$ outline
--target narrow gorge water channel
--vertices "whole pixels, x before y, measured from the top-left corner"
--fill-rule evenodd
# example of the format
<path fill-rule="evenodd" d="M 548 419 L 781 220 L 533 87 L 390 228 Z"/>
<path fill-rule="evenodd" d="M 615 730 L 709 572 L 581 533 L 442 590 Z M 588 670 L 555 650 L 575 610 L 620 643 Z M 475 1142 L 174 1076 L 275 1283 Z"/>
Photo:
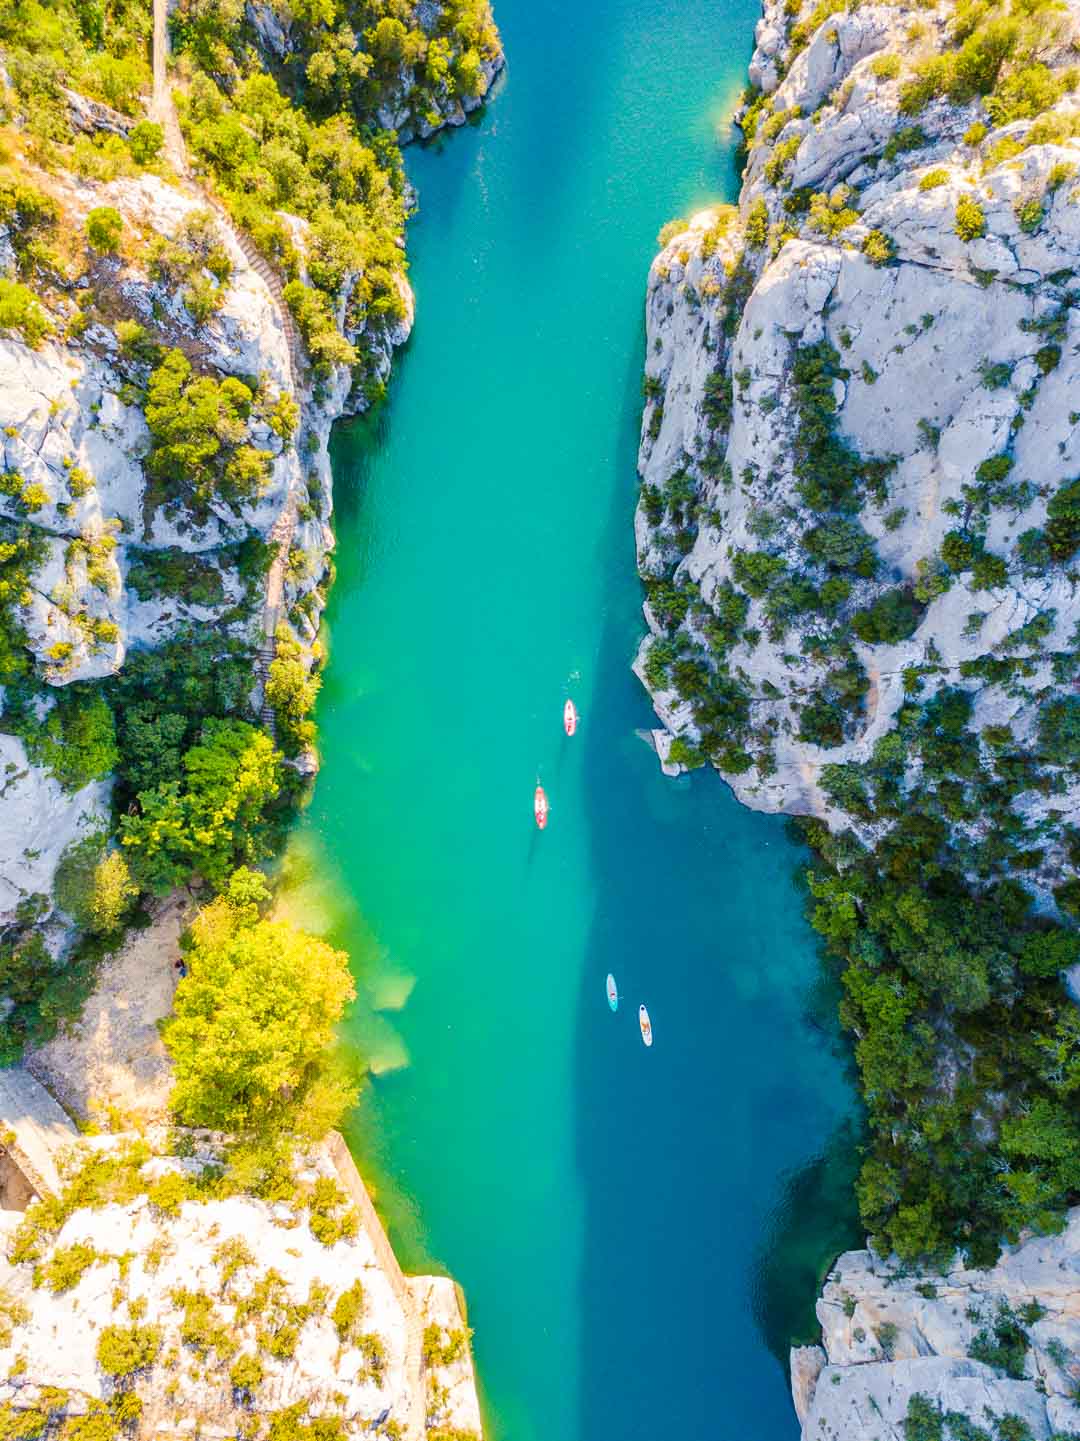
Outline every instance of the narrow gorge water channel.
<path fill-rule="evenodd" d="M 377 418 L 339 431 L 335 456 L 338 578 L 329 613 L 331 656 L 319 709 L 324 770 L 291 851 L 289 905 L 353 954 L 361 993 L 348 1035 L 378 1069 L 348 1134 L 406 1266 L 444 1265 L 466 1288 L 491 1441 L 636 1441 L 666 1434 L 696 1440 L 797 1435 L 780 1356 L 793 1332 L 806 1329 L 819 1267 L 851 1240 L 851 1099 L 793 874 L 798 860 L 779 819 L 744 812 L 713 775 L 667 782 L 635 732 L 652 714 L 628 667 L 641 625 L 632 532 L 646 272 L 662 222 L 737 188 L 727 120 L 743 80 L 757 8 L 753 0 L 497 0 L 510 74 L 480 122 L 407 159 L 422 205 L 410 237 L 419 324 Z M 553 803 L 548 831 L 536 833 L 530 806 L 537 775 Z M 567 743 L 559 719 L 568 692 L 583 714 L 579 736 Z M 657 1043 L 646 1053 L 635 1025 L 639 1000 L 650 1005 Z M 625 998 L 613 1017 L 603 995 L 609 969 Z"/>

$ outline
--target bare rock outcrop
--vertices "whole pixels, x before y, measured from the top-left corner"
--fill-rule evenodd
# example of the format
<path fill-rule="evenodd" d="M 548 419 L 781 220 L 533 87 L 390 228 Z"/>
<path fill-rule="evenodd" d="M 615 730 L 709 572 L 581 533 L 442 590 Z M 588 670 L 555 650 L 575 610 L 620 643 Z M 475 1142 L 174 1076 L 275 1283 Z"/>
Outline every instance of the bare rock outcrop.
<path fill-rule="evenodd" d="M 1074 1210 L 1060 1236 L 1032 1237 L 1008 1249 L 993 1269 L 968 1270 L 959 1261 L 943 1273 L 914 1274 L 868 1250 L 842 1254 L 830 1273 L 816 1310 L 822 1329 L 822 1346 L 792 1351 L 793 1391 L 805 1441 L 868 1441 L 879 1436 L 905 1435 L 904 1420 L 918 1414 L 965 1417 L 986 1435 L 1022 1435 L 1038 1441 L 1080 1433 L 1080 1210 Z M 1029 1429 L 999 1430 L 1009 1417 L 1017 1417 Z"/>

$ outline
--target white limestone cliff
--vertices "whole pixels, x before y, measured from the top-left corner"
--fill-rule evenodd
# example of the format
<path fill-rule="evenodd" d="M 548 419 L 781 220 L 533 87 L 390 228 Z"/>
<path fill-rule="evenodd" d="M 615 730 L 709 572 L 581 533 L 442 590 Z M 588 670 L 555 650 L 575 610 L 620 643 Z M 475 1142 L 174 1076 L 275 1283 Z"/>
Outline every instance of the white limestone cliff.
<path fill-rule="evenodd" d="M 982 463 L 1006 456 L 1014 499 L 991 506 L 980 543 L 1007 562 L 1005 580 L 979 589 L 970 568 L 927 599 L 916 631 L 902 642 L 867 644 L 847 632 L 868 684 L 837 745 L 800 739 L 800 715 L 810 697 L 829 682 L 830 661 L 807 654 L 800 643 L 813 625 L 798 614 L 772 640 L 765 597 L 751 597 L 741 634 L 724 659 L 750 706 L 744 755 L 717 763 L 740 800 L 755 809 L 814 814 L 848 825 L 818 784 L 823 766 L 868 759 L 904 705 L 904 670 L 926 665 L 922 700 L 946 683 L 977 692 L 976 727 L 1008 724 L 1019 742 L 1033 734 L 1039 707 L 1055 682 L 1049 652 L 1069 650 L 1080 615 L 1078 576 L 1069 565 L 1036 568 L 1016 550 L 1021 536 L 1045 525 L 1049 497 L 1080 470 L 1080 323 L 1067 286 L 1080 263 L 1080 140 L 1044 140 L 1047 118 L 1016 120 L 969 144 L 963 138 L 987 113 L 979 100 L 960 107 L 936 99 L 917 117 L 922 137 L 916 148 L 897 148 L 895 137 L 912 123 L 897 108 L 909 65 L 945 42 L 952 7 L 867 6 L 826 17 L 793 60 L 787 52 L 791 16 L 770 2 L 759 28 L 751 75 L 769 96 L 750 149 L 739 206 L 703 211 L 667 241 L 651 267 L 647 302 L 646 403 L 639 461 L 644 490 L 636 521 L 639 564 L 646 579 L 667 576 L 691 598 L 679 640 L 706 657 L 718 586 L 738 584 L 736 553 L 767 550 L 819 588 L 827 571 L 810 563 L 803 537 L 815 518 L 799 496 L 795 454 L 799 417 L 791 367 L 799 347 L 827 342 L 847 375 L 834 381 L 838 437 L 865 461 L 881 461 L 885 484 L 864 489 L 855 520 L 873 541 L 880 562 L 874 578 L 858 579 L 835 616 L 843 630 L 854 612 L 895 587 L 917 588 L 968 504 Z M 655 640 L 673 629 L 647 605 L 649 629 L 636 661 L 664 727 L 653 738 L 665 762 L 675 736 L 693 753 L 702 739 L 691 705 L 671 679 L 648 678 L 646 662 Z M 961 675 L 964 663 L 1005 653 L 1033 662 L 1024 681 L 996 688 Z M 683 475 L 689 478 L 696 531 L 647 514 L 646 493 L 664 499 Z M 957 233 L 957 203 L 963 196 L 981 206 L 986 234 L 966 242 Z M 1043 864 L 1026 879 L 1045 893 L 1061 875 L 1061 852 L 1048 843 Z M 1068 91 L 1050 111 L 1062 135 L 1080 127 L 1080 102 Z M 729 424 L 709 412 L 708 383 L 719 374 L 731 384 Z M 1068 785 L 1052 799 L 1063 825 L 1080 819 L 1080 789 Z M 1061 44 L 1047 45 L 1050 62 L 1065 64 L 1075 17 L 1075 5 L 1063 14 Z M 1026 791 L 1014 807 L 1034 829 L 1046 816 L 1045 802 Z M 1016 637 L 1037 616 L 1050 626 L 1035 642 Z M 828 217 L 843 211 L 845 224 L 830 236 Z M 887 237 L 887 259 L 869 240 L 878 237 Z M 808 190 L 820 197 L 807 215 Z M 802 190 L 802 213 L 789 203 Z M 882 55 L 894 64 L 874 73 Z"/>
<path fill-rule="evenodd" d="M 259 1427 L 293 1406 L 304 1419 L 322 1418 L 340 1437 L 370 1435 L 421 1441 L 429 1425 L 479 1438 L 481 1426 L 468 1339 L 453 1282 L 441 1277 L 404 1278 L 350 1160 L 343 1171 L 336 1146 L 316 1145 L 296 1154 L 292 1182 L 272 1201 L 241 1193 L 216 1198 L 190 1191 L 201 1176 L 208 1183 L 224 1158 L 219 1138 L 190 1132 L 176 1155 L 163 1128 L 151 1128 L 146 1138 L 94 1137 L 66 1147 L 60 1162 L 67 1177 L 81 1175 L 78 1207 L 63 1199 L 58 1229 L 47 1206 L 0 1213 L 9 1259 L 0 1259 L 0 1416 L 7 1428 L 32 1427 L 40 1410 L 54 1418 L 83 1416 L 129 1392 L 139 1399 L 134 1432 L 138 1437 L 259 1435 Z M 143 1340 L 142 1363 L 125 1375 L 109 1372 L 107 1344 L 117 1329 Z M 454 1341 L 452 1359 L 423 1360 L 424 1328 L 434 1328 L 443 1347 Z M 122 1199 L 110 1199 L 118 1169 L 124 1177 Z"/>
<path fill-rule="evenodd" d="M 843 1254 L 831 1271 L 816 1309 L 822 1329 L 822 1346 L 799 1348 L 792 1353 L 792 1392 L 805 1441 L 866 1441 L 905 1434 L 904 1423 L 913 1396 L 923 1396 L 933 1409 L 960 1414 L 986 1429 L 1009 1415 L 1022 1418 L 1033 1441 L 1080 1433 L 1080 1210 L 1074 1210 L 1061 1236 L 1033 1237 L 1007 1249 L 995 1267 L 987 1271 L 968 1270 L 959 1262 L 944 1273 L 913 1274 L 867 1250 Z M 1008 1367 L 1002 1366 L 997 1327 L 1018 1327 L 1023 1339 L 1017 1341 Z"/>

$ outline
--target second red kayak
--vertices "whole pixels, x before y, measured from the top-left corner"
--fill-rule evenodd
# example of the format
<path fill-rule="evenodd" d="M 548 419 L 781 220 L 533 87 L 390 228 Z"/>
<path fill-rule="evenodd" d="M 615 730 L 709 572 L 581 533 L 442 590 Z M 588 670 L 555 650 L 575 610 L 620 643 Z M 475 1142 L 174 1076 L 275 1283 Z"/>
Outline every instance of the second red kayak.
<path fill-rule="evenodd" d="M 567 699 L 564 706 L 563 718 L 565 731 L 568 736 L 572 737 L 576 732 L 578 721 L 578 715 L 572 699 Z"/>
<path fill-rule="evenodd" d="M 549 813 L 549 802 L 541 785 L 537 784 L 534 794 L 534 814 L 537 827 L 542 830 L 546 827 Z"/>

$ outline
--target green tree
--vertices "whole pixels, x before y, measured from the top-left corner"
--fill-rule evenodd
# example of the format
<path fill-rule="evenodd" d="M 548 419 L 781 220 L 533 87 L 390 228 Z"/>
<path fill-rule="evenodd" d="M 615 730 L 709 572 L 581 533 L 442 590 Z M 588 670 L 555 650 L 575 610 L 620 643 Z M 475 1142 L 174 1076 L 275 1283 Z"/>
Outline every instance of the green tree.
<path fill-rule="evenodd" d="M 223 895 L 199 912 L 184 943 L 189 973 L 177 988 L 174 1014 L 162 1031 L 175 1065 L 174 1112 L 183 1123 L 239 1132 L 305 1124 L 315 1111 L 323 1124 L 328 1119 L 325 1094 L 312 1107 L 319 1090 L 333 1091 L 337 1108 L 349 1101 L 352 1091 L 333 1074 L 328 1059 L 334 1028 L 354 990 L 345 954 L 281 921 L 260 918 L 259 908 L 270 896 L 260 876 L 243 868 L 233 876 Z"/>
<path fill-rule="evenodd" d="M 149 460 L 151 472 L 167 485 L 169 494 L 186 494 L 202 507 L 218 496 L 234 503 L 257 494 L 267 474 L 269 456 L 245 444 L 254 397 L 250 389 L 232 376 L 217 382 L 212 376 L 195 376 L 185 355 L 176 349 L 169 351 L 150 377 L 145 413 L 153 444 Z"/>
<path fill-rule="evenodd" d="M 270 664 L 266 687 L 266 700 L 272 706 L 285 749 L 290 754 L 295 754 L 305 745 L 313 743 L 315 736 L 315 725 L 306 718 L 314 706 L 321 682 L 317 675 L 310 674 L 303 661 L 301 648 L 283 623 L 278 629 L 275 658 Z"/>
<path fill-rule="evenodd" d="M 128 135 L 128 145 L 134 160 L 140 165 L 148 165 L 158 157 L 164 146 L 164 131 L 162 126 L 155 122 L 143 120 L 134 125 Z"/>
<path fill-rule="evenodd" d="M 238 862 L 256 859 L 263 852 L 260 825 L 265 810 L 277 796 L 280 784 L 280 758 L 267 733 L 241 720 L 213 718 L 203 725 L 200 741 L 185 752 L 182 759 L 183 778 L 165 782 L 138 796 L 139 814 L 121 816 L 121 841 L 128 849 L 135 874 L 146 887 L 163 894 L 195 872 L 220 887 Z"/>
<path fill-rule="evenodd" d="M 91 209 L 86 220 L 86 233 L 88 244 L 96 251 L 101 254 L 113 255 L 119 253 L 124 226 L 123 218 L 115 208 L 108 206 L 102 206 Z"/>
<path fill-rule="evenodd" d="M 66 790 L 76 791 L 93 781 L 105 779 L 117 763 L 118 755 L 112 711 L 101 694 L 78 686 L 60 689 L 53 706 L 41 725 L 25 725 L 21 731 L 30 758 L 37 763 L 47 766 Z"/>
<path fill-rule="evenodd" d="M 124 857 L 119 851 L 107 849 L 107 837 L 94 834 L 72 844 L 64 853 L 56 872 L 55 891 L 57 904 L 72 917 L 80 928 L 102 935 L 111 935 L 119 931 L 138 891 Z"/>

